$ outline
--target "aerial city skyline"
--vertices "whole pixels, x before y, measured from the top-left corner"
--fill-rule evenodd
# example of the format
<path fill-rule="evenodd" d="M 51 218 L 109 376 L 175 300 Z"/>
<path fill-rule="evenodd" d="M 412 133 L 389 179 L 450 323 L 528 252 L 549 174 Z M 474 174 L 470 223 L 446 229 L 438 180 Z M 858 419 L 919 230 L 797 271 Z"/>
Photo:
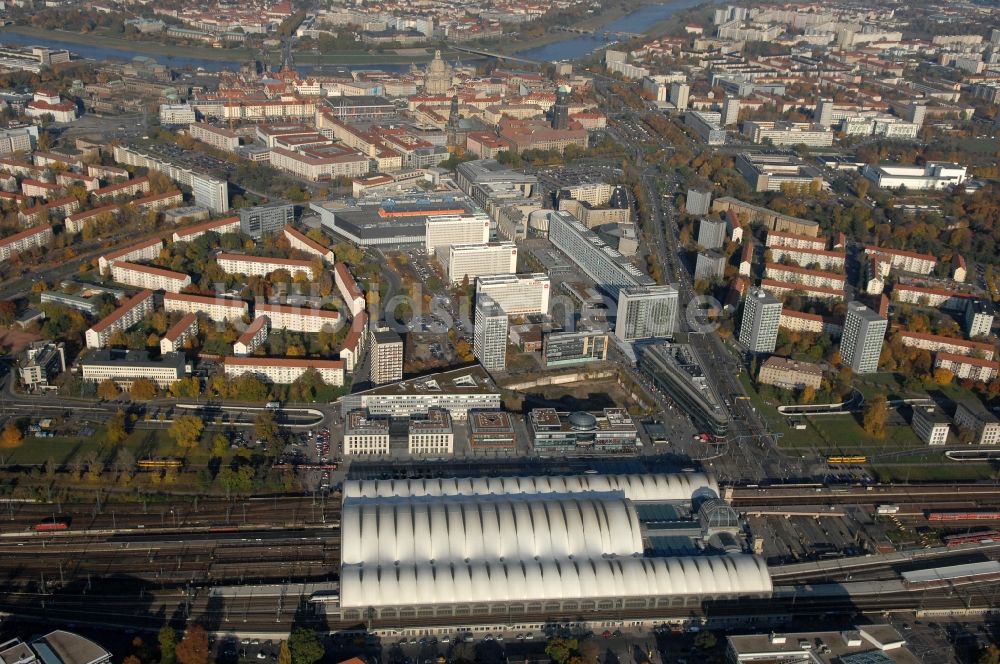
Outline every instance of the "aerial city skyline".
<path fill-rule="evenodd" d="M 514 664 L 932 664 L 1000 662 L 1000 385 L 995 324 L 1000 209 L 1000 6 L 981 0 L 785 2 L 442 0 L 432 2 L 15 0 L 0 6 L 0 585 L 0 661 L 21 664 Z"/>

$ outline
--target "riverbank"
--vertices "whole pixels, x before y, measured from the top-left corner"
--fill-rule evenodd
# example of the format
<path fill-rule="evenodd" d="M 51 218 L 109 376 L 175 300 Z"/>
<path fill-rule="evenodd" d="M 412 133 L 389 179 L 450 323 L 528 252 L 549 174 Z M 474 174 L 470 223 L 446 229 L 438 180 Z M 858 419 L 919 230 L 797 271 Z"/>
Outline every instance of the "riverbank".
<path fill-rule="evenodd" d="M 85 33 L 57 30 L 47 30 L 21 25 L 13 25 L 0 28 L 0 42 L 5 34 L 12 33 L 39 40 L 39 42 L 54 41 L 91 47 L 130 51 L 138 55 L 157 55 L 169 58 L 180 57 L 238 63 L 249 60 L 253 54 L 249 49 L 243 48 L 224 49 L 170 44 L 146 41 L 135 41 L 113 36 L 101 31 Z"/>
<path fill-rule="evenodd" d="M 245 48 L 233 48 L 221 49 L 199 46 L 191 46 L 149 41 L 136 41 L 109 35 L 105 32 L 99 31 L 84 33 L 57 30 L 53 31 L 20 25 L 0 28 L 0 42 L 6 34 L 11 33 L 43 43 L 57 42 L 66 44 L 71 51 L 72 45 L 105 50 L 130 52 L 136 55 L 146 55 L 162 60 L 164 64 L 175 64 L 171 61 L 201 60 L 238 65 L 259 56 L 258 52 Z M 362 51 L 331 54 L 293 53 L 294 60 L 304 65 L 400 65 L 429 62 L 433 57 L 433 49 L 429 46 L 425 54 L 371 53 Z M 447 58 L 456 58 L 463 54 L 447 50 L 442 54 Z M 269 64 L 281 64 L 277 54 L 273 54 Z"/>

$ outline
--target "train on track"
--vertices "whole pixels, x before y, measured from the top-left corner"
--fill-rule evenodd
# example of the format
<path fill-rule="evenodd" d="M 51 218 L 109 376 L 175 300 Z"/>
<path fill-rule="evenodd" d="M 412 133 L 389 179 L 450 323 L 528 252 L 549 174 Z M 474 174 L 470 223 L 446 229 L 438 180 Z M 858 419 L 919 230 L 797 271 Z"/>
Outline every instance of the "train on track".
<path fill-rule="evenodd" d="M 71 524 L 71 519 L 67 516 L 54 516 L 43 519 L 32 526 L 32 530 L 37 532 L 60 531 L 64 531 L 68 530 Z"/>
<path fill-rule="evenodd" d="M 967 510 L 963 511 L 935 511 L 926 513 L 928 521 L 958 521 L 981 520 L 1000 520 L 1000 511 L 996 510 Z"/>

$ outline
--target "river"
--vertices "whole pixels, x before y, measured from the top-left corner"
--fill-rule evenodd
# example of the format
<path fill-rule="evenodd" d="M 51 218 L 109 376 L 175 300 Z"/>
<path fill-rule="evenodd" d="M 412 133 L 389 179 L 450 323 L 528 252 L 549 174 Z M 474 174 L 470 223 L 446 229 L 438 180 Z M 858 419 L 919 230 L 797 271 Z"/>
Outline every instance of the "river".
<path fill-rule="evenodd" d="M 242 60 L 218 60 L 135 52 L 126 49 L 79 43 L 61 40 L 57 36 L 41 38 L 0 29 L 0 44 L 27 46 L 37 45 L 68 50 L 82 57 L 95 60 L 130 60 L 137 55 L 146 55 L 175 69 L 189 67 L 213 71 L 238 68 Z M 641 33 L 656 23 L 670 17 L 677 11 L 702 4 L 705 0 L 671 0 L 662 4 L 647 5 L 604 26 L 598 31 Z M 566 33 L 568 38 L 539 47 L 516 53 L 523 57 L 543 61 L 573 60 L 585 56 L 608 43 L 601 35 L 574 35 Z M 351 63 L 349 67 L 353 69 L 378 69 L 386 71 L 401 72 L 409 68 L 409 64 Z M 296 69 L 303 73 L 310 73 L 316 67 L 305 64 L 296 64 Z"/>
<path fill-rule="evenodd" d="M 672 0 L 661 4 L 647 5 L 597 29 L 598 33 L 613 32 L 642 33 L 653 25 L 670 17 L 676 12 L 703 4 L 705 0 Z M 605 46 L 609 43 L 601 34 L 596 35 L 580 35 L 516 53 L 521 57 L 542 61 L 551 61 L 574 60 L 585 56 L 597 49 Z"/>

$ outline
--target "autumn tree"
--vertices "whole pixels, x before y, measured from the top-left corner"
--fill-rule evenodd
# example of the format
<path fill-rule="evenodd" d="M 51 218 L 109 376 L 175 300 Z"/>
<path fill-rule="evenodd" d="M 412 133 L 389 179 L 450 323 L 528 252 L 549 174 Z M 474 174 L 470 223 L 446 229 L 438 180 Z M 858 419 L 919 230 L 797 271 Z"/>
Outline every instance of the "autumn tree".
<path fill-rule="evenodd" d="M 292 664 L 292 658 L 290 650 L 287 641 L 282 641 L 280 645 L 278 656 L 278 664 Z"/>
<path fill-rule="evenodd" d="M 0 445 L 6 449 L 10 449 L 18 447 L 23 443 L 23 435 L 21 430 L 13 420 L 8 420 L 0 434 Z"/>
<path fill-rule="evenodd" d="M 269 410 L 263 410 L 256 416 L 254 424 L 254 429 L 257 439 L 267 442 L 276 442 L 278 438 L 278 426 L 273 411 Z"/>
<path fill-rule="evenodd" d="M 109 419 L 106 425 L 106 437 L 109 443 L 114 445 L 122 442 L 126 439 L 127 435 L 126 419 L 124 411 L 120 409 Z"/>
<path fill-rule="evenodd" d="M 187 629 L 184 637 L 177 645 L 175 653 L 177 664 L 208 664 L 210 653 L 207 631 L 199 625 L 194 625 Z"/>
<path fill-rule="evenodd" d="M 139 378 L 134 381 L 130 390 L 130 394 L 133 399 L 139 401 L 147 401 L 152 399 L 156 396 L 158 389 L 156 384 L 152 380 L 144 378 Z"/>
<path fill-rule="evenodd" d="M 933 370 L 933 378 L 936 384 L 943 386 L 950 384 L 954 378 L 954 374 L 950 370 L 943 368 L 938 368 Z"/>
<path fill-rule="evenodd" d="M 105 379 L 98 384 L 96 392 L 98 399 L 111 400 L 115 399 L 119 396 L 120 391 L 116 383 L 111 379 Z"/>
<path fill-rule="evenodd" d="M 881 394 L 873 398 L 866 406 L 863 415 L 863 428 L 870 435 L 876 438 L 883 438 L 886 434 L 886 429 L 889 411 L 888 401 L 885 395 Z"/>
<path fill-rule="evenodd" d="M 199 417 L 187 415 L 176 417 L 169 427 L 169 433 L 174 439 L 180 447 L 187 448 L 194 447 L 198 442 L 204 428 L 204 423 Z"/>

